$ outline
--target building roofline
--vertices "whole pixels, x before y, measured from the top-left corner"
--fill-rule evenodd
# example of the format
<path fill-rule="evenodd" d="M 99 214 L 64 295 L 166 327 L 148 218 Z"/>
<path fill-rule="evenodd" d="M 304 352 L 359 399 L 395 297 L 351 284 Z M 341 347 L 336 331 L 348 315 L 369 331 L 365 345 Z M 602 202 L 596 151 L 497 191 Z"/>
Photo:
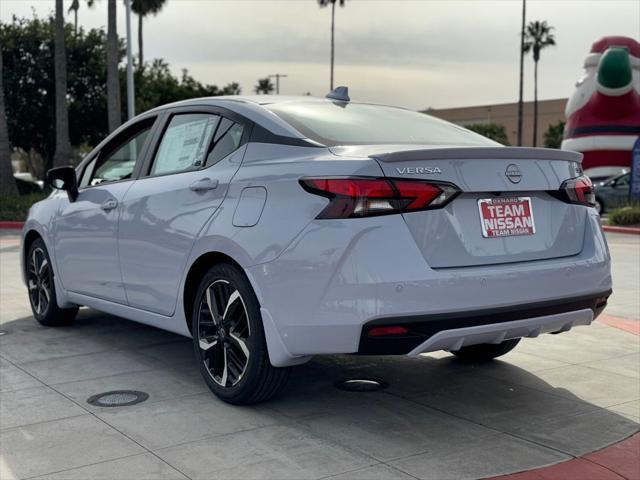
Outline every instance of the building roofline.
<path fill-rule="evenodd" d="M 466 109 L 480 108 L 499 107 L 512 105 L 516 105 L 519 103 L 517 102 L 508 102 L 492 104 L 472 105 L 455 107 L 437 108 L 433 108 L 429 107 L 423 110 L 419 110 L 423 113 L 427 113 L 435 111 Z M 538 100 L 538 104 L 546 102 L 561 101 L 568 101 L 568 97 L 564 97 L 562 98 L 558 98 Z M 523 101 L 523 105 L 528 104 L 532 104 L 535 102 L 532 100 L 530 101 Z"/>

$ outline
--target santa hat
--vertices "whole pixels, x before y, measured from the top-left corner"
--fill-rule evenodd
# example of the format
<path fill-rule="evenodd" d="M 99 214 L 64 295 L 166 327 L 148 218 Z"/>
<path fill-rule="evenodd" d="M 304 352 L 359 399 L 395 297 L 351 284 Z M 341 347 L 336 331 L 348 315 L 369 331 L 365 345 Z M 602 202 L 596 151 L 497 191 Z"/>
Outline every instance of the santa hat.
<path fill-rule="evenodd" d="M 592 44 L 591 51 L 585 61 L 585 68 L 596 67 L 598 73 L 596 87 L 599 92 L 608 96 L 620 96 L 626 94 L 634 88 L 633 81 L 633 69 L 640 70 L 640 43 L 634 39 L 622 36 L 611 36 L 601 38 Z"/>

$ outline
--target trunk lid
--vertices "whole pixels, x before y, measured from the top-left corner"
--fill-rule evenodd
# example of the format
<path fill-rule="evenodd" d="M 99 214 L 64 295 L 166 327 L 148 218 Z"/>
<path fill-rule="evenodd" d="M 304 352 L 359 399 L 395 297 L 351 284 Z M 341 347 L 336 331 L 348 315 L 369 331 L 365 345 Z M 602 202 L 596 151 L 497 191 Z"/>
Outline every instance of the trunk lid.
<path fill-rule="evenodd" d="M 565 257 L 579 254 L 583 247 L 584 232 L 587 212 L 585 207 L 564 203 L 547 192 L 559 189 L 562 183 L 581 174 L 581 155 L 573 152 L 544 149 L 497 147 L 431 147 L 355 146 L 331 148 L 336 155 L 368 156 L 376 160 L 387 177 L 453 183 L 463 192 L 444 208 L 403 214 L 410 231 L 431 268 L 450 268 L 489 265 Z M 511 236 L 483 237 L 483 222 L 479 200 L 489 200 L 490 204 L 508 201 L 513 198 L 521 198 L 521 205 L 530 205 L 536 233 Z"/>

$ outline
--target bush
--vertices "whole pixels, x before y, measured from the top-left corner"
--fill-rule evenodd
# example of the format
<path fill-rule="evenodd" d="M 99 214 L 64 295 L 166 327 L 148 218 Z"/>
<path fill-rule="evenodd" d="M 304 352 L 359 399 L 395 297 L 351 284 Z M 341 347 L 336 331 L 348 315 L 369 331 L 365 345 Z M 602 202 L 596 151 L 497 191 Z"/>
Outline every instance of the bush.
<path fill-rule="evenodd" d="M 609 223 L 612 225 L 623 226 L 640 225 L 640 204 L 637 205 L 629 206 L 622 208 L 617 209 L 612 211 L 609 215 Z"/>
<path fill-rule="evenodd" d="M 31 205 L 45 198 L 49 195 L 49 192 L 46 191 L 42 192 L 19 196 L 5 196 L 0 198 L 0 221 L 24 221 L 27 217 Z"/>

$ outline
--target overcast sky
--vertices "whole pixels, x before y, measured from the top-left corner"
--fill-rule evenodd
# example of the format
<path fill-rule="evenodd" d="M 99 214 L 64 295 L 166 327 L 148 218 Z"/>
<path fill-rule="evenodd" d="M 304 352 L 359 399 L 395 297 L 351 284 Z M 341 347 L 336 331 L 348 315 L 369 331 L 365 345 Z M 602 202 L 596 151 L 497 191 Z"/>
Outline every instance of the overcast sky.
<path fill-rule="evenodd" d="M 429 107 L 440 108 L 518 101 L 518 55 L 521 0 L 347 0 L 345 7 L 336 11 L 336 85 L 348 85 L 353 99 L 400 105 L 417 109 Z M 307 92 L 323 96 L 329 87 L 330 8 L 319 8 L 315 0 L 167 0 L 167 6 L 155 17 L 148 17 L 144 24 L 145 58 L 163 57 L 177 74 L 185 67 L 200 81 L 222 85 L 234 81 L 240 82 L 244 93 L 251 93 L 257 79 L 278 72 L 289 75 L 281 81 L 281 93 L 296 95 Z M 594 39 L 606 35 L 640 36 L 640 0 L 527 0 L 527 20 L 545 20 L 555 28 L 557 45 L 542 52 L 539 70 L 539 97 L 545 99 L 569 96 L 581 72 L 583 62 Z M 13 15 L 30 17 L 32 8 L 41 16 L 54 10 L 54 0 L 0 0 L 0 21 L 7 22 Z M 107 27 L 106 0 L 98 0 L 92 10 L 82 4 L 78 21 L 85 27 Z M 525 100 L 533 97 L 533 61 L 529 56 L 525 62 Z M 124 5 L 118 0 L 118 29 L 121 36 L 125 34 Z M 137 38 L 137 17 L 133 17 L 133 36 Z M 72 2 L 65 0 L 65 9 Z"/>

